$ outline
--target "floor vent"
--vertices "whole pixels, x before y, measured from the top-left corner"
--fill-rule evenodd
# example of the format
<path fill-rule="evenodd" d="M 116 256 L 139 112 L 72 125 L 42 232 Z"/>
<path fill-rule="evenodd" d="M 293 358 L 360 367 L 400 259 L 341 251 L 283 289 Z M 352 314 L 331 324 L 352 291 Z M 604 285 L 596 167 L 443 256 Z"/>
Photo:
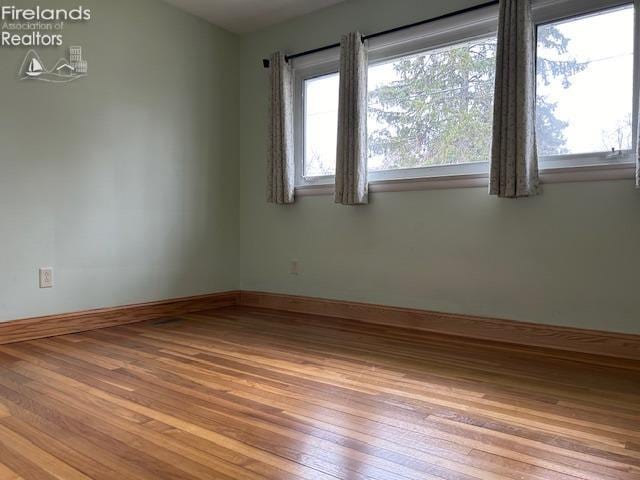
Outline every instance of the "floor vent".
<path fill-rule="evenodd" d="M 181 321 L 181 319 L 177 318 L 170 318 L 166 319 L 162 319 L 152 323 L 152 326 L 160 326 Z"/>

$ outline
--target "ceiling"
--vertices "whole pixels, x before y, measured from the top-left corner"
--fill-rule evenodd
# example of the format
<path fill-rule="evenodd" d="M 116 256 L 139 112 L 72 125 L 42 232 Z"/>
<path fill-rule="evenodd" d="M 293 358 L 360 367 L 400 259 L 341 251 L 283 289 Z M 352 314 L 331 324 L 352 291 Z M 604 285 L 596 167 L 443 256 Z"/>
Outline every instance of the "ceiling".
<path fill-rule="evenodd" d="M 343 0 L 165 0 L 170 4 L 204 19 L 227 30 L 237 33 L 246 33 L 324 8 L 345 1 Z"/>

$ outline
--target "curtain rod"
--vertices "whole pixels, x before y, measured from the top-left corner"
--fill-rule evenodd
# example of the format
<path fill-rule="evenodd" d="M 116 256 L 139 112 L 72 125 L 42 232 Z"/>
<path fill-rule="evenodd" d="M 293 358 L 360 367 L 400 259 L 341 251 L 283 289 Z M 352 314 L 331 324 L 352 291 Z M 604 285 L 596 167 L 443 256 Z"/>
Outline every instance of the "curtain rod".
<path fill-rule="evenodd" d="M 499 0 L 491 0 L 480 4 L 455 11 L 420 21 L 408 24 L 371 34 L 362 36 L 361 38 L 363 42 L 369 39 L 393 33 L 414 27 L 423 25 L 455 16 L 492 6 L 499 4 Z M 316 53 L 323 51 L 340 47 L 340 42 L 328 45 L 285 56 L 286 61 L 300 57 Z M 270 63 L 269 59 L 263 59 L 263 64 L 264 68 L 269 68 Z"/>

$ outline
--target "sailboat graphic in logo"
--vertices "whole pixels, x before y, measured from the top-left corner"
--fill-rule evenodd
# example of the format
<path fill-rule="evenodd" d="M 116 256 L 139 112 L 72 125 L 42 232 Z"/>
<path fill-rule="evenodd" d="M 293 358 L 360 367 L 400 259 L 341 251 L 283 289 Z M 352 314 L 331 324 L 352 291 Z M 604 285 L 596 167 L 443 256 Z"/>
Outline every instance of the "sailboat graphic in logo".
<path fill-rule="evenodd" d="M 38 59 L 38 58 L 33 57 L 35 58 L 32 58 L 26 71 L 25 72 L 27 76 L 32 77 L 36 77 L 41 75 L 46 72 L 45 71 L 42 65 Z"/>
<path fill-rule="evenodd" d="M 82 47 L 78 46 L 73 46 L 69 48 L 69 60 L 62 58 L 58 60 L 53 68 L 47 69 L 43 61 L 35 50 L 29 50 L 26 55 L 22 63 L 20 70 L 20 78 L 23 80 L 36 80 L 54 83 L 65 83 L 73 81 L 79 78 L 87 76 L 88 68 L 87 61 L 82 59 Z"/>

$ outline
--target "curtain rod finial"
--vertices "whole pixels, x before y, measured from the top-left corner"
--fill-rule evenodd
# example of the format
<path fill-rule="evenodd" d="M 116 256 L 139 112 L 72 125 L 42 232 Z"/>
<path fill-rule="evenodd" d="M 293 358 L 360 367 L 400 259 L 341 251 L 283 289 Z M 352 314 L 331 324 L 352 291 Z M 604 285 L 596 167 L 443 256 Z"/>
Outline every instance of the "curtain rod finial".
<path fill-rule="evenodd" d="M 270 66 L 270 60 L 268 59 L 263 59 L 262 61 L 264 69 L 265 68 L 269 68 Z"/>

